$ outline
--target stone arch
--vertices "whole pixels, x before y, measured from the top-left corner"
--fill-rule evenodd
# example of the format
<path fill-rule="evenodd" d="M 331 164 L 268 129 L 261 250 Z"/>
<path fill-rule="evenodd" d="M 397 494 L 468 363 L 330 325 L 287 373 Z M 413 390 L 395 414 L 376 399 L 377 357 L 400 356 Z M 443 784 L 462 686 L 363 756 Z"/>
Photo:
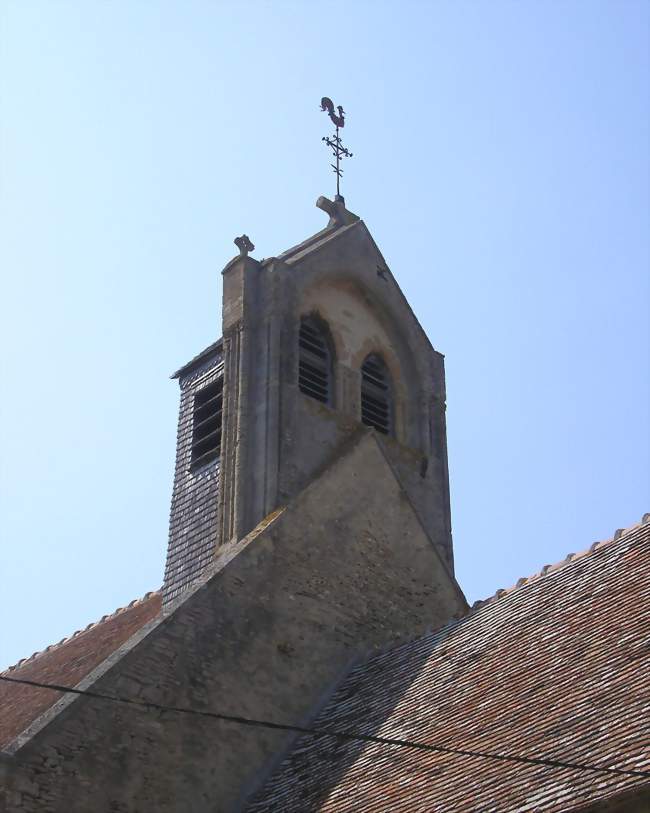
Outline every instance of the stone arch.
<path fill-rule="evenodd" d="M 361 366 L 371 353 L 381 356 L 390 376 L 393 390 L 393 437 L 411 447 L 425 448 L 428 443 L 428 432 L 423 402 L 427 400 L 424 387 L 429 378 L 427 359 L 431 348 L 401 295 L 390 298 L 379 297 L 355 275 L 339 271 L 319 275 L 308 282 L 300 293 L 300 313 L 316 313 L 329 327 L 337 361 L 336 379 L 342 399 L 339 407 L 361 420 L 360 389 Z M 409 321 L 418 327 L 407 335 L 403 324 Z"/>

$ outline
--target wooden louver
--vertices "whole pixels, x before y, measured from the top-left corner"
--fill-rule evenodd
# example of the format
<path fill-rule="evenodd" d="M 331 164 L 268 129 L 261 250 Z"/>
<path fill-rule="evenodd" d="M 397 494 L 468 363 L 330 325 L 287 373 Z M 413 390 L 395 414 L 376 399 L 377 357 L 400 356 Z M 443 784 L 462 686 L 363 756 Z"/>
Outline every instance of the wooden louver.
<path fill-rule="evenodd" d="M 300 327 L 299 338 L 299 370 L 298 381 L 300 391 L 309 396 L 323 403 L 330 403 L 331 399 L 330 369 L 331 365 L 329 349 L 327 342 L 322 332 L 312 320 L 303 320 Z"/>
<path fill-rule="evenodd" d="M 218 459 L 220 455 L 222 428 L 223 377 L 220 377 L 217 381 L 199 390 L 194 396 L 193 425 L 191 456 L 191 468 L 197 468 Z"/>
<path fill-rule="evenodd" d="M 388 375 L 383 361 L 377 356 L 372 355 L 368 357 L 362 365 L 361 396 L 361 405 L 362 421 L 365 425 L 373 427 L 378 431 L 384 434 L 390 434 L 392 425 L 391 404 L 391 391 Z"/>

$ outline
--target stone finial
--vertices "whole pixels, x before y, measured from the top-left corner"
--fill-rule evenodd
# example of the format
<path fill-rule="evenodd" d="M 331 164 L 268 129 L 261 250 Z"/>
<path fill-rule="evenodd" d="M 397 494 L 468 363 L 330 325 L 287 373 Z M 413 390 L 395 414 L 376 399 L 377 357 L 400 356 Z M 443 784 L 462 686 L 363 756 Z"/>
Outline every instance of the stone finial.
<path fill-rule="evenodd" d="M 332 201 L 324 196 L 320 196 L 317 200 L 316 205 L 318 208 L 325 212 L 329 215 L 331 220 L 338 220 L 337 216 L 339 213 L 339 207 L 337 206 L 337 202 Z"/>
<path fill-rule="evenodd" d="M 317 200 L 316 205 L 317 207 L 328 214 L 330 219 L 328 224 L 328 228 L 339 227 L 351 224 L 359 220 L 359 217 L 348 211 L 345 206 L 345 202 L 342 196 L 337 196 L 333 201 L 324 196 L 320 196 Z"/>
<path fill-rule="evenodd" d="M 255 247 L 254 245 L 246 234 L 244 234 L 234 239 L 234 244 L 238 247 L 240 252 L 240 256 L 247 257 L 250 251 L 254 251 Z"/>

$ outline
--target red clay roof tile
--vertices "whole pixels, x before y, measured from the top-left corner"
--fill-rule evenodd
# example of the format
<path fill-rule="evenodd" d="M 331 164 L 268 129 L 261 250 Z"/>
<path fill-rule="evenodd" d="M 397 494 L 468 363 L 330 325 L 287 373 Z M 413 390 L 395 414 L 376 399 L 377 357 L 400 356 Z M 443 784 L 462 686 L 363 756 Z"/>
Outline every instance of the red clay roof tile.
<path fill-rule="evenodd" d="M 637 770 L 649 770 L 650 702 L 650 524 L 646 523 L 553 567 L 517 586 L 497 594 L 442 630 L 373 657 L 353 670 L 340 686 L 313 725 L 476 751 L 545 758 Z M 321 738 L 302 737 L 247 812 L 319 813 L 466 813 L 473 810 L 482 813 L 565 813 L 641 786 L 650 795 L 648 779 L 496 761 L 484 758 L 414 751 L 375 744 L 348 744 Z"/>
<path fill-rule="evenodd" d="M 161 604 L 161 592 L 153 592 L 136 601 L 80 631 L 39 653 L 33 655 L 2 673 L 10 677 L 60 684 L 73 687 L 117 649 L 144 625 L 159 613 Z M 62 696 L 60 692 L 9 683 L 0 681 L 0 748 L 4 748 Z"/>

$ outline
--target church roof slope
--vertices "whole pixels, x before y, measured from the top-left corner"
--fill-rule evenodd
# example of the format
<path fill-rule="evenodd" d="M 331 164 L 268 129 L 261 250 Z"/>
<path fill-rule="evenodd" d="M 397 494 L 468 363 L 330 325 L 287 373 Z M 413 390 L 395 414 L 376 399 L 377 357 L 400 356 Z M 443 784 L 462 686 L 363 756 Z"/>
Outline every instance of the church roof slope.
<path fill-rule="evenodd" d="M 43 651 L 39 652 L 11 667 L 1 674 L 9 677 L 75 687 L 78 683 L 134 634 L 159 613 L 161 605 L 161 592 L 152 592 L 107 616 Z M 4 748 L 62 696 L 61 692 L 0 681 L 0 748 Z"/>
<path fill-rule="evenodd" d="M 192 372 L 214 356 L 218 356 L 221 352 L 223 348 L 223 338 L 219 338 L 195 356 L 189 361 L 173 373 L 170 378 L 173 380 L 187 376 L 191 372 Z"/>
<path fill-rule="evenodd" d="M 650 523 L 646 522 L 561 563 L 481 604 L 459 621 L 393 650 L 377 654 L 348 673 L 312 727 L 395 738 L 451 748 L 642 771 L 650 770 L 647 745 L 650 732 Z M 397 813 L 401 811 L 544 813 L 587 809 L 595 802 L 638 789 L 648 793 L 648 778 L 508 762 L 479 757 L 417 751 L 371 743 L 350 743 L 306 736 L 300 739 L 249 807 L 247 813 L 309 813 Z"/>

